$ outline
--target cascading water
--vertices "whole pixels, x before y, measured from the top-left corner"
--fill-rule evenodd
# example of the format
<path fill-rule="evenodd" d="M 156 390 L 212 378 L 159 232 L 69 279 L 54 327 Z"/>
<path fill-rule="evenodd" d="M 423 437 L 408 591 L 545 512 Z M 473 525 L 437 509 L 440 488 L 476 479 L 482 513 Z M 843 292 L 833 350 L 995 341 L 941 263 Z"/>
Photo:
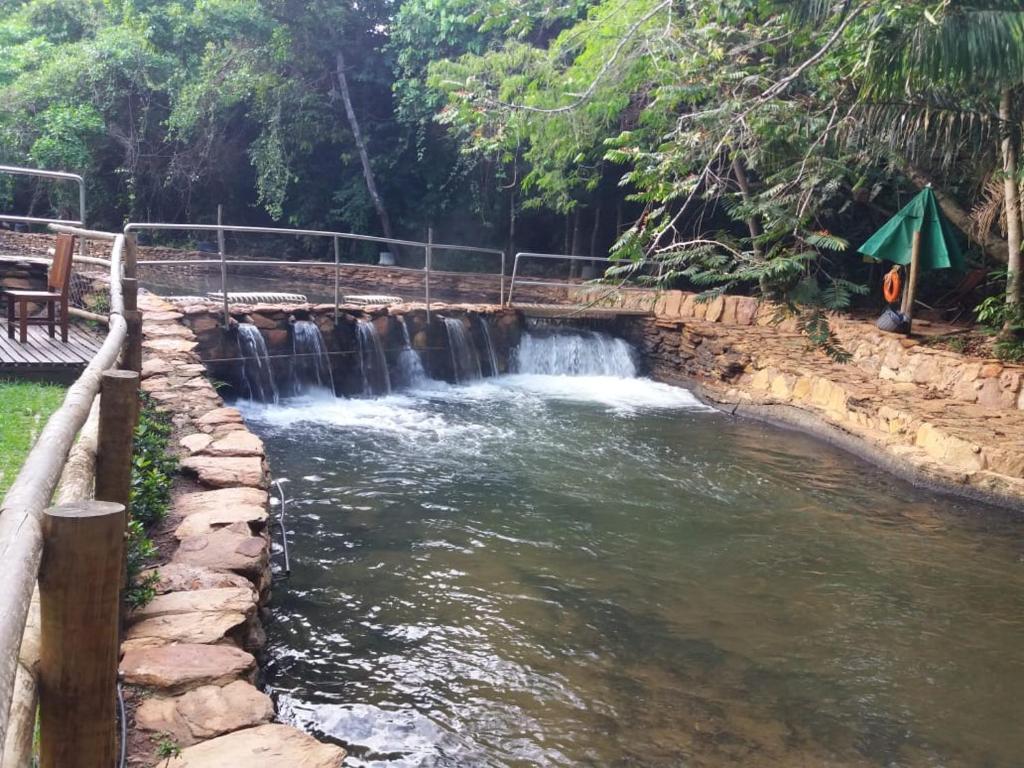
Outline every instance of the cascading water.
<path fill-rule="evenodd" d="M 493 377 L 499 375 L 499 370 L 494 347 L 489 328 L 489 323 L 485 316 L 478 316 L 479 321 L 490 371 L 489 375 Z"/>
<path fill-rule="evenodd" d="M 240 349 L 243 357 L 242 374 L 242 382 L 250 400 L 268 403 L 278 403 L 279 397 L 270 363 L 269 355 L 265 340 L 256 326 L 250 323 L 240 323 L 237 328 Z"/>
<path fill-rule="evenodd" d="M 542 333 L 528 332 L 523 335 L 514 356 L 514 367 L 517 373 L 528 374 L 582 376 L 611 376 L 623 378 L 633 378 L 638 374 L 631 347 L 627 342 L 604 333 L 591 331 L 575 331 L 571 332 Z"/>
<path fill-rule="evenodd" d="M 363 389 L 363 395 L 387 395 L 391 393 L 391 384 L 386 359 L 379 335 L 372 322 L 365 320 L 359 320 L 357 324 L 357 338 L 359 349 L 360 368 L 362 377 Z"/>
<path fill-rule="evenodd" d="M 460 319 L 450 318 L 443 319 L 448 339 L 454 376 L 456 383 L 462 383 L 483 378 L 479 355 L 464 324 Z"/>
<path fill-rule="evenodd" d="M 398 316 L 398 321 L 402 331 L 403 341 L 403 347 L 398 358 L 398 369 L 402 384 L 407 387 L 414 388 L 423 384 L 428 378 L 418 352 L 412 346 L 408 329 L 404 317 Z"/>
<path fill-rule="evenodd" d="M 318 326 L 311 321 L 301 320 L 292 324 L 293 354 L 291 372 L 291 380 L 292 392 L 297 395 L 312 390 L 328 390 L 332 396 L 335 391 L 330 361 L 325 342 Z"/>

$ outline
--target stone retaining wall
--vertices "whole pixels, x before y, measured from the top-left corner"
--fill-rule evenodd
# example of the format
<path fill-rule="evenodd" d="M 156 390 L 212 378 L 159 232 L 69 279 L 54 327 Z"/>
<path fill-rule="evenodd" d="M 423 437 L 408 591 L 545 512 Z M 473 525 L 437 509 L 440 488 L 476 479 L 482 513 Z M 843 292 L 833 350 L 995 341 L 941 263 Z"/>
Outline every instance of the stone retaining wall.
<path fill-rule="evenodd" d="M 974 403 L 986 408 L 1024 410 L 1024 366 L 1002 362 L 998 359 L 978 358 L 928 346 L 920 340 L 878 330 L 873 323 L 834 316 L 830 322 L 840 341 L 853 356 L 851 364 L 872 376 L 887 381 L 920 385 L 942 396 L 966 403 Z M 770 327 L 784 334 L 797 330 L 794 317 L 777 323 L 777 309 L 752 297 L 724 296 L 703 303 L 696 301 L 696 294 L 679 291 L 634 291 L 604 295 L 601 305 L 631 309 L 654 305 L 655 317 L 661 320 L 745 327 Z"/>
<path fill-rule="evenodd" d="M 487 322 L 500 371 L 506 373 L 510 350 L 518 345 L 523 319 L 518 312 L 495 305 L 439 305 L 432 307 L 430 322 L 423 305 L 410 304 L 372 307 L 342 306 L 335 323 L 333 305 L 234 305 L 230 307 L 232 326 L 224 330 L 221 306 L 206 301 L 176 302 L 183 314 L 183 323 L 195 334 L 198 344 L 196 351 L 206 363 L 211 375 L 239 390 L 242 357 L 237 330 L 238 322 L 251 323 L 258 328 L 267 345 L 275 381 L 288 382 L 294 347 L 292 330 L 295 320 L 315 321 L 322 334 L 330 360 L 337 395 L 356 395 L 362 393 L 363 384 L 359 361 L 359 343 L 356 333 L 356 324 L 364 320 L 372 323 L 382 344 L 390 371 L 394 379 L 404 342 L 400 319 L 405 323 L 412 345 L 418 352 L 427 374 L 433 378 L 453 382 L 452 356 L 443 318 L 459 318 L 478 350 L 485 349 L 481 323 Z"/>
<path fill-rule="evenodd" d="M 697 387 L 704 398 L 756 415 L 763 414 L 833 439 L 902 475 L 1018 508 L 1024 498 L 1024 413 L 1007 399 L 1002 405 L 961 398 L 939 378 L 925 382 L 881 376 L 872 359 L 889 354 L 900 359 L 901 370 L 922 370 L 920 360 L 932 359 L 937 369 L 960 370 L 976 363 L 931 354 L 934 350 L 903 347 L 898 337 L 877 340 L 871 330 L 858 337 L 857 330 L 868 324 L 851 324 L 842 330 L 847 345 L 857 344 L 854 363 L 838 365 L 810 347 L 802 334 L 755 321 L 745 325 L 663 316 L 624 322 L 625 334 L 641 349 L 654 377 Z M 1001 379 L 979 374 L 981 380 Z"/>
<path fill-rule="evenodd" d="M 173 542 L 168 559 L 158 567 L 157 597 L 129 616 L 119 669 L 133 699 L 139 700 L 131 722 L 131 764 L 181 768 L 221 768 L 225 766 L 339 768 L 345 754 L 340 747 L 322 743 L 293 727 L 273 723 L 274 707 L 269 697 L 257 688 L 257 658 L 265 639 L 259 615 L 271 589 L 268 523 L 268 475 L 262 441 L 247 430 L 237 409 L 227 408 L 205 375 L 205 368 L 196 354 L 196 336 L 180 322 L 183 316 L 171 304 L 146 294 L 138 301 L 144 313 L 144 357 L 142 388 L 162 407 L 170 411 L 180 442 L 181 468 L 192 487 L 175 490 L 167 527 Z M 180 755 L 170 760 L 157 757 L 156 744 L 161 741 L 181 747 Z"/>

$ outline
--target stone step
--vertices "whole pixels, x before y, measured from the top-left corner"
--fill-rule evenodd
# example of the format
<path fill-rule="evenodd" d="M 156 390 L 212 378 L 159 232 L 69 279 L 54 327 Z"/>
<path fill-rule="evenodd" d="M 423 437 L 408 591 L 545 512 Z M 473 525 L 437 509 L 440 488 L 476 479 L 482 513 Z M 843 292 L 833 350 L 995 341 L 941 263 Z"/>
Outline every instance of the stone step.
<path fill-rule="evenodd" d="M 181 692 L 203 685 L 222 685 L 237 679 L 250 678 L 255 670 L 255 659 L 252 655 L 234 646 L 181 643 L 159 647 L 130 649 L 123 655 L 119 671 L 126 683 L 142 686 L 147 686 L 174 692 Z"/>
<path fill-rule="evenodd" d="M 180 466 L 183 471 L 196 476 L 201 484 L 211 488 L 247 487 L 266 488 L 269 483 L 262 458 L 258 456 L 235 457 L 219 456 L 192 456 L 182 460 Z"/>
<path fill-rule="evenodd" d="M 135 726 L 141 730 L 170 736 L 178 745 L 184 747 L 231 732 L 267 723 L 273 718 L 274 710 L 271 699 L 248 682 L 237 680 L 222 686 L 206 685 L 175 697 L 154 696 L 143 700 L 135 712 Z"/>
<path fill-rule="evenodd" d="M 243 523 L 235 523 L 223 528 L 218 529 L 210 533 L 183 539 L 172 558 L 172 562 L 215 569 L 232 571 L 246 576 L 259 586 L 257 582 L 267 570 L 269 561 L 268 542 L 263 537 L 251 535 L 247 526 Z"/>
<path fill-rule="evenodd" d="M 292 727 L 278 724 L 268 724 L 237 731 L 185 748 L 180 755 L 167 763 L 167 768 L 340 768 L 346 753 L 341 747 L 321 743 L 307 734 Z"/>

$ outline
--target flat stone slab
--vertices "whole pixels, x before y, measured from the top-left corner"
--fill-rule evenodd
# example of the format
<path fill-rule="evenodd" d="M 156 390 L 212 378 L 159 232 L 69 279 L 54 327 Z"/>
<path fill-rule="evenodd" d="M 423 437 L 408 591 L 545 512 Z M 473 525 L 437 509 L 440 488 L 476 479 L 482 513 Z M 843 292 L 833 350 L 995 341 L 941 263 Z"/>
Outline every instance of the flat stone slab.
<path fill-rule="evenodd" d="M 340 768 L 346 752 L 338 746 L 320 743 L 311 736 L 290 726 L 275 724 L 266 724 L 228 734 L 185 748 L 178 757 L 171 759 L 166 768 Z"/>
<path fill-rule="evenodd" d="M 139 729 L 160 734 L 167 734 L 183 747 L 230 732 L 259 725 L 270 721 L 275 713 L 271 699 L 248 682 L 235 681 L 224 686 L 202 686 L 177 697 L 153 697 L 143 700 L 135 712 L 135 724 Z"/>
<path fill-rule="evenodd" d="M 143 348 L 158 352 L 175 353 L 185 353 L 192 352 L 199 342 L 175 337 L 161 337 L 157 338 L 145 338 L 142 344 Z"/>
<path fill-rule="evenodd" d="M 201 432 L 183 437 L 178 444 L 190 454 L 196 454 L 201 452 L 215 440 L 211 435 Z"/>
<path fill-rule="evenodd" d="M 195 339 L 192 330 L 180 324 L 171 322 L 165 323 L 145 323 L 143 329 L 144 338 L 169 337 L 174 337 L 190 339 Z"/>
<path fill-rule="evenodd" d="M 252 590 L 253 585 L 246 577 L 232 572 L 180 563 L 169 563 L 143 573 L 143 577 L 155 572 L 158 577 L 155 587 L 157 594 L 227 587 L 237 587 Z"/>
<path fill-rule="evenodd" d="M 141 374 L 141 378 L 144 380 L 152 376 L 168 374 L 175 371 L 176 366 L 169 361 L 161 357 L 149 357 L 143 362 Z"/>
<path fill-rule="evenodd" d="M 227 423 L 243 423 L 243 419 L 241 414 L 237 409 L 229 407 L 222 407 L 211 410 L 196 420 L 197 426 L 201 427 L 214 426 Z"/>
<path fill-rule="evenodd" d="M 235 507 L 230 507 L 221 510 L 195 513 L 185 518 L 174 531 L 174 536 L 180 540 L 212 533 L 218 529 L 238 523 L 242 523 L 248 526 L 253 532 L 257 532 L 265 528 L 268 517 L 266 510 L 250 505 Z"/>
<path fill-rule="evenodd" d="M 169 593 L 157 596 L 148 603 L 132 612 L 130 620 L 135 621 L 169 615 L 200 612 L 210 613 L 223 612 L 234 612 L 250 615 L 255 611 L 255 599 L 251 586 L 242 588 L 238 587 L 224 587 Z"/>
<path fill-rule="evenodd" d="M 251 535 L 244 524 L 237 523 L 208 534 L 183 539 L 173 557 L 172 562 L 232 571 L 244 574 L 255 580 L 260 580 L 268 566 L 269 558 L 267 541 L 261 537 Z"/>
<path fill-rule="evenodd" d="M 126 632 L 122 647 L 123 652 L 178 643 L 201 644 L 213 644 L 222 641 L 230 630 L 243 624 L 248 620 L 246 614 L 239 612 L 196 612 L 160 616 L 139 621 L 131 625 Z"/>
<path fill-rule="evenodd" d="M 268 482 L 261 457 L 255 456 L 238 457 L 220 456 L 192 456 L 184 459 L 180 465 L 183 470 L 195 475 L 201 484 L 214 488 L 223 488 L 239 486 L 267 488 Z"/>
<path fill-rule="evenodd" d="M 126 683 L 177 691 L 182 691 L 202 685 L 220 685 L 251 675 L 255 668 L 255 660 L 252 655 L 234 646 L 183 643 L 157 647 L 133 649 L 127 651 L 122 658 L 119 671 Z"/>
<path fill-rule="evenodd" d="M 237 507 L 254 507 L 265 512 L 268 504 L 268 494 L 265 490 L 247 487 L 231 488 L 187 493 L 177 497 L 173 503 L 173 509 L 175 513 L 184 517 L 199 513 L 214 512 L 228 508 Z"/>
<path fill-rule="evenodd" d="M 238 430 L 230 432 L 216 439 L 202 449 L 201 453 L 216 456 L 233 456 L 237 457 L 252 456 L 264 457 L 265 452 L 263 441 L 258 437 L 247 430 Z"/>

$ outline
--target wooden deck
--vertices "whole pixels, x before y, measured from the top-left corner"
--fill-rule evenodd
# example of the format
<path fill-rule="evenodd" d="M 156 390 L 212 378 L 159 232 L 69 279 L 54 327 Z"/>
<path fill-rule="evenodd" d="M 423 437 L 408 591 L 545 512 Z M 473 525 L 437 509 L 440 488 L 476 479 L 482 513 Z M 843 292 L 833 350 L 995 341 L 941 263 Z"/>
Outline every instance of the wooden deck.
<path fill-rule="evenodd" d="M 56 338 L 50 338 L 46 327 L 30 326 L 28 330 L 28 341 L 22 345 L 18 340 L 17 329 L 13 340 L 7 337 L 6 321 L 0 336 L 0 375 L 44 374 L 49 373 L 76 373 L 85 367 L 102 344 L 101 336 L 74 322 L 70 325 L 68 343 L 61 342 L 59 328 L 56 329 Z"/>

